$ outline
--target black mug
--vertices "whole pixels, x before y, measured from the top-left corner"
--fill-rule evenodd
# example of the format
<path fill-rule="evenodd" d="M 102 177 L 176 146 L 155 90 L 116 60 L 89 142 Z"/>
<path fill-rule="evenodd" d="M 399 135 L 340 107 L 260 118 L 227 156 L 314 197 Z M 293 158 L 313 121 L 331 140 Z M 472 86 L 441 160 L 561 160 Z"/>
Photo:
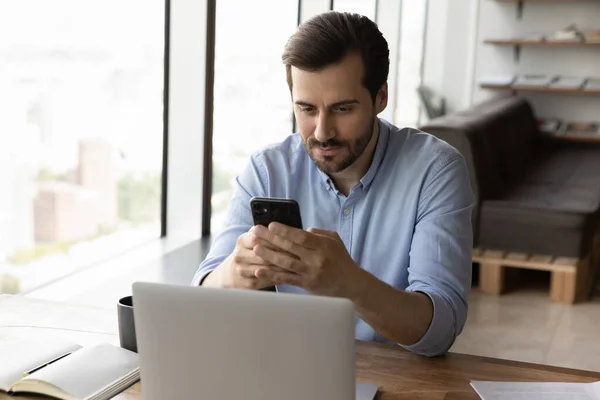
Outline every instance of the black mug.
<path fill-rule="evenodd" d="M 125 349 L 135 352 L 137 352 L 137 345 L 135 328 L 132 296 L 127 296 L 120 299 L 117 306 L 118 310 L 118 320 L 119 330 L 120 346 Z"/>

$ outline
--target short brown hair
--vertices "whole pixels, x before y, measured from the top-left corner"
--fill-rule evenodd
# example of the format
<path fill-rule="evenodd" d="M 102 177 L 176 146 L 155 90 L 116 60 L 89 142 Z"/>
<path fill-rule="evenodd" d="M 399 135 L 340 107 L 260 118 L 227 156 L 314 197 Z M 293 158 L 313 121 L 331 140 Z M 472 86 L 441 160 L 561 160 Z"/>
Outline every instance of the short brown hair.
<path fill-rule="evenodd" d="M 286 66 L 287 80 L 290 90 L 292 89 L 291 68 L 293 66 L 302 70 L 311 71 L 319 71 L 330 65 L 338 63 L 349 53 L 355 51 L 360 53 L 365 70 L 363 85 L 370 93 L 373 100 L 381 87 L 387 80 L 389 69 L 389 53 L 388 44 L 375 23 L 365 16 L 353 13 L 331 11 L 317 15 L 299 26 L 298 30 L 291 36 L 286 45 L 281 59 Z"/>

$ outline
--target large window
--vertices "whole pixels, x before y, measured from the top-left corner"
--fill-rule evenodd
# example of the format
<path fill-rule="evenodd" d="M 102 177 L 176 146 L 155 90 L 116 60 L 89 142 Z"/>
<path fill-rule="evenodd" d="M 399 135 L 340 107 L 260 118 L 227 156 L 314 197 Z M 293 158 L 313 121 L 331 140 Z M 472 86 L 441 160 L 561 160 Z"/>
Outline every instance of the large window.
<path fill-rule="evenodd" d="M 215 232 L 221 230 L 224 213 L 232 194 L 232 182 L 245 166 L 251 153 L 268 144 L 280 141 L 292 132 L 292 110 L 285 72 L 281 57 L 286 41 L 296 31 L 298 16 L 298 2 L 290 0 L 273 1 L 268 0 L 241 1 L 237 0 L 218 0 L 216 14 L 213 152 L 213 181 L 211 230 Z"/>
<path fill-rule="evenodd" d="M 107 258 L 160 235 L 160 214 L 163 119 L 164 0 L 21 0 L 0 3 L 0 90 L 0 279 L 0 293 L 15 293 L 31 289 L 97 261 Z"/>
<path fill-rule="evenodd" d="M 420 106 L 416 90 L 421 82 L 427 1 L 365 0 L 260 0 L 248 2 L 233 0 L 218 0 L 217 4 L 216 19 L 213 150 L 212 159 L 213 172 L 211 206 L 211 229 L 214 234 L 222 229 L 224 213 L 231 198 L 234 179 L 239 175 L 253 152 L 268 144 L 280 141 L 293 130 L 292 109 L 283 66 L 280 57 L 287 40 L 295 31 L 298 21 L 304 21 L 316 14 L 329 10 L 353 12 L 367 16 L 379 24 L 390 46 L 389 106 L 381 116 L 400 126 L 417 126 L 419 122 Z"/>
<path fill-rule="evenodd" d="M 416 127 L 420 121 L 420 113 L 421 109 L 417 93 L 417 89 L 422 83 L 423 60 L 427 9 L 427 0 L 422 0 L 402 2 L 400 30 L 400 43 L 398 51 L 398 68 L 396 94 L 397 101 L 395 109 L 394 122 L 401 127 L 407 126 Z"/>

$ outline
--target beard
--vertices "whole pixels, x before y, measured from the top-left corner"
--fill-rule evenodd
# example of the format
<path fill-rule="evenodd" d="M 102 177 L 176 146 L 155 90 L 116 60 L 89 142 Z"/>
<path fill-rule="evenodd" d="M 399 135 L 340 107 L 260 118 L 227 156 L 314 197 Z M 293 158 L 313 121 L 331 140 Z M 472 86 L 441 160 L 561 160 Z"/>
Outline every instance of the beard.
<path fill-rule="evenodd" d="M 352 165 L 364 152 L 372 138 L 374 133 L 375 115 L 369 119 L 369 124 L 363 129 L 363 133 L 357 138 L 351 141 L 332 138 L 324 142 L 319 142 L 316 138 L 312 137 L 307 140 L 303 140 L 304 145 L 309 155 L 317 167 L 322 171 L 328 174 L 340 172 Z M 330 156 L 329 155 L 321 156 L 316 155 L 316 150 L 320 148 L 324 150 L 326 149 L 341 150 L 338 154 Z"/>

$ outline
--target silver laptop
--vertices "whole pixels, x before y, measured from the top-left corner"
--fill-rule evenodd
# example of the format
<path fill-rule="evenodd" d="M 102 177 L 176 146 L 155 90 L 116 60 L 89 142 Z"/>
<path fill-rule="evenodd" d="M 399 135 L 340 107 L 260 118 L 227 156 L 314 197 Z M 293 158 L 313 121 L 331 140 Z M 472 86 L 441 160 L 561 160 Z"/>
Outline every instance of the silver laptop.
<path fill-rule="evenodd" d="M 352 302 L 344 299 L 305 295 L 230 289 L 214 289 L 164 284 L 138 282 L 133 285 L 134 314 L 141 373 L 143 400 L 187 399 L 304 400 L 308 399 L 347 400 L 358 397 L 372 399 L 377 389 L 375 385 L 355 385 L 355 361 L 354 312 Z"/>

